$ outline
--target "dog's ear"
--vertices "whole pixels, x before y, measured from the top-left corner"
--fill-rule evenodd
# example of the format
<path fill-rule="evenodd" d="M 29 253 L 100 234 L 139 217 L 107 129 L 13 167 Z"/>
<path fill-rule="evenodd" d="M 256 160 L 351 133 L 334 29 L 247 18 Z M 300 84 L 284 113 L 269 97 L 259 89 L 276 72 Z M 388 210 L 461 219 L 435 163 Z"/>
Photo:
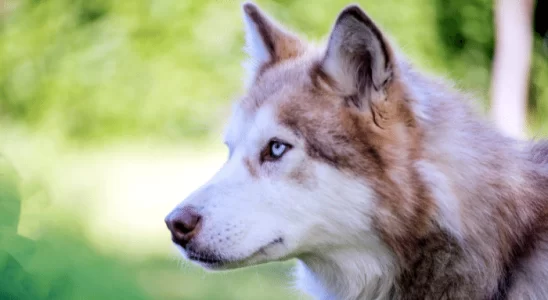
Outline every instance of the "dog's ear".
<path fill-rule="evenodd" d="M 352 98 L 355 105 L 360 106 L 363 99 L 371 99 L 373 93 L 383 91 L 391 81 L 394 69 L 394 55 L 387 41 L 373 21 L 355 4 L 344 9 L 338 17 L 330 36 L 326 52 L 321 65 L 321 69 L 328 77 L 338 91 Z"/>
<path fill-rule="evenodd" d="M 245 49 L 249 56 L 249 60 L 244 63 L 248 73 L 248 79 L 253 80 L 263 70 L 281 61 L 295 57 L 305 51 L 305 44 L 295 35 L 287 31 L 266 15 L 254 4 L 250 2 L 243 3 L 244 18 L 246 34 L 246 44 Z"/>

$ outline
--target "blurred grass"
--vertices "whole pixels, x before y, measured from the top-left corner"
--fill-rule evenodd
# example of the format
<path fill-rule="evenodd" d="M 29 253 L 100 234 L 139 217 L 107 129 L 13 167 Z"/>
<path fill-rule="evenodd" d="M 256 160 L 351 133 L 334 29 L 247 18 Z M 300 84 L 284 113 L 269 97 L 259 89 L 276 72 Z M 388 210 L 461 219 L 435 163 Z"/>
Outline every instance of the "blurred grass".
<path fill-rule="evenodd" d="M 232 0 L 185 1 L 171 0 L 156 1 L 148 0 L 119 1 L 97 0 L 0 0 L 0 154 L 3 158 L 0 164 L 0 299 L 172 299 L 295 299 L 304 297 L 291 290 L 288 271 L 292 263 L 272 264 L 221 274 L 209 274 L 179 261 L 171 246 L 162 218 L 168 211 L 214 172 L 226 156 L 219 137 L 232 100 L 241 93 L 243 31 L 239 1 Z M 476 95 L 486 110 L 493 47 L 492 0 L 397 0 L 357 1 L 376 20 L 411 59 L 429 72 L 448 77 Z M 326 37 L 338 12 L 349 1 L 262 0 L 257 3 L 283 23 L 316 40 Z M 530 135 L 541 136 L 548 133 L 548 64 L 541 40 L 536 38 L 529 108 Z"/>
<path fill-rule="evenodd" d="M 56 159 L 45 176 L 52 173 L 57 178 L 47 182 L 47 187 L 29 187 L 30 183 L 16 175 L 13 167 L 5 157 L 0 158 L 0 257 L 0 299 L 258 299 L 296 299 L 300 296 L 287 284 L 291 279 L 289 271 L 291 263 L 264 265 L 239 271 L 211 274 L 180 260 L 170 245 L 170 240 L 162 220 L 168 206 L 174 205 L 175 201 L 159 203 L 149 196 L 158 195 L 172 200 L 179 193 L 186 193 L 185 188 L 165 190 L 165 179 L 177 171 L 165 163 L 182 162 L 174 156 L 151 163 L 150 153 L 134 155 L 136 147 L 130 147 L 132 151 L 118 148 L 100 151 L 96 153 L 87 153 L 65 159 Z M 106 190 L 93 195 L 86 195 L 90 190 L 89 186 L 78 185 L 79 181 L 106 186 Z M 119 173 L 131 172 L 113 186 L 106 184 L 121 174 L 107 175 L 115 169 Z M 150 190 L 137 187 L 146 180 L 148 184 L 158 186 Z M 55 200 L 39 199 L 44 192 L 55 196 Z M 198 172 L 193 173 L 200 181 L 210 174 Z M 191 178 L 181 176 L 176 178 L 197 184 Z M 80 178 L 76 182 L 68 179 L 76 174 Z M 148 174 L 129 174 L 139 170 Z M 110 166 L 113 158 L 118 161 L 115 166 Z M 190 168 L 197 168 L 183 159 Z M 129 165 L 140 164 L 136 170 Z M 162 154 L 174 152 L 163 149 Z M 22 200 L 24 193 L 29 200 Z"/>

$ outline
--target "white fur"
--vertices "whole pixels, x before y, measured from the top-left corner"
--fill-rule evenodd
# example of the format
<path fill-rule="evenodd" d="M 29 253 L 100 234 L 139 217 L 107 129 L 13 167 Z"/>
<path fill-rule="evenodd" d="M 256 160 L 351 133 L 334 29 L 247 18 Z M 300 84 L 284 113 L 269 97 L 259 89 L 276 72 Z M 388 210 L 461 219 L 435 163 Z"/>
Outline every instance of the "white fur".
<path fill-rule="evenodd" d="M 390 293 L 394 283 L 395 266 L 391 252 L 377 241 L 365 239 L 364 245 L 339 249 L 328 251 L 324 254 L 312 254 L 300 256 L 300 260 L 297 269 L 299 288 L 305 291 L 316 299 L 327 300 L 341 300 L 370 299 L 374 300 L 389 299 Z"/>
<path fill-rule="evenodd" d="M 249 86 L 251 82 L 256 76 L 258 69 L 264 64 L 270 61 L 272 58 L 258 29 L 255 23 L 251 19 L 245 11 L 243 14 L 245 29 L 245 41 L 246 43 L 244 49 L 248 55 L 248 59 L 244 61 L 243 65 L 246 71 L 245 81 L 245 85 Z"/>
<path fill-rule="evenodd" d="M 201 248 L 238 263 L 228 267 L 250 265 L 268 261 L 296 258 L 301 259 L 300 280 L 310 287 L 308 291 L 321 299 L 386 299 L 392 285 L 394 274 L 393 256 L 371 229 L 371 219 L 374 197 L 371 188 L 361 179 L 357 179 L 327 164 L 308 158 L 302 143 L 292 131 L 277 123 L 273 106 L 263 105 L 253 119 L 246 119 L 244 114 L 236 109 L 227 132 L 226 141 L 231 148 L 232 156 L 212 179 L 181 204 L 194 207 L 203 217 L 203 227 L 193 241 Z M 267 162 L 257 165 L 258 177 L 252 177 L 244 163 L 244 159 L 257 160 L 262 149 L 273 136 L 288 142 L 294 146 L 277 162 Z M 288 173 L 304 165 L 309 179 L 306 183 L 299 183 L 289 178 Z M 268 244 L 280 238 L 284 243 Z"/>
<path fill-rule="evenodd" d="M 435 200 L 438 208 L 438 218 L 436 218 L 442 227 L 459 240 L 462 240 L 461 208 L 459 207 L 460 201 L 455 197 L 455 193 L 452 189 L 446 176 L 441 172 L 432 164 L 426 161 L 422 160 L 416 163 L 417 170 L 425 181 L 425 182 L 431 189 L 432 196 Z"/>

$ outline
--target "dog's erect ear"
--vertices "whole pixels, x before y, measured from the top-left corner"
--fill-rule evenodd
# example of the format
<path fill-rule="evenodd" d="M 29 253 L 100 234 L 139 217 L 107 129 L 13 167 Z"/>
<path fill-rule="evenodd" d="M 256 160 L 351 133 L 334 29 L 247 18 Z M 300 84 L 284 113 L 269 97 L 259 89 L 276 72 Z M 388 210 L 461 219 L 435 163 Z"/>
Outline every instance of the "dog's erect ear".
<path fill-rule="evenodd" d="M 331 80 L 339 91 L 349 96 L 357 96 L 356 99 L 371 96 L 371 93 L 382 91 L 392 79 L 394 64 L 393 53 L 382 33 L 370 18 L 355 4 L 344 9 L 337 18 L 329 40 L 326 53 L 321 66 L 322 70 Z"/>
<path fill-rule="evenodd" d="M 305 49 L 305 44 L 296 36 L 290 33 L 277 24 L 260 10 L 255 4 L 248 2 L 243 5 L 244 18 L 246 33 L 246 51 L 250 57 L 248 61 L 246 61 L 245 66 L 248 72 L 249 79 L 253 80 L 261 70 L 278 62 L 295 57 L 302 53 Z"/>

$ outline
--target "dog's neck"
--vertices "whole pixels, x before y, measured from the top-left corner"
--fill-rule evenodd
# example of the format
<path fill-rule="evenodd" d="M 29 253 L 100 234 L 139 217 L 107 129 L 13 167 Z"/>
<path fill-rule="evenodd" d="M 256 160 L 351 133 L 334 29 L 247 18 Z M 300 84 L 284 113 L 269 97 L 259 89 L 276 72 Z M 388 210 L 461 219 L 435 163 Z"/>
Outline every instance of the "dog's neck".
<path fill-rule="evenodd" d="M 389 299 L 393 289 L 395 280 L 395 263 L 389 250 L 384 247 L 377 246 L 372 249 L 370 247 L 334 250 L 320 255 L 312 254 L 303 255 L 299 257 L 299 264 L 297 268 L 297 278 L 300 288 L 310 295 L 319 300 L 370 299 Z"/>

